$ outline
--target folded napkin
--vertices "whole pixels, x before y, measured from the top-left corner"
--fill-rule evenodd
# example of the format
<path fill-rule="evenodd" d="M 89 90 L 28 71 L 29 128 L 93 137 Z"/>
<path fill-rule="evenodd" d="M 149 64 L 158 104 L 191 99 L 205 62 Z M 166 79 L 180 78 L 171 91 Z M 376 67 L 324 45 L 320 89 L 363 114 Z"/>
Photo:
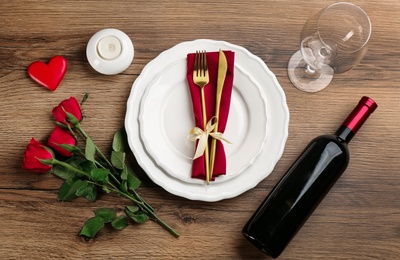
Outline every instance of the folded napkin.
<path fill-rule="evenodd" d="M 224 133 L 229 113 L 233 83 L 234 69 L 234 52 L 230 51 L 224 51 L 227 61 L 227 71 L 221 98 L 219 119 L 218 120 L 218 132 Z M 206 57 L 209 70 L 209 84 L 204 87 L 206 107 L 207 123 L 215 114 L 215 108 L 216 92 L 218 72 L 218 68 L 219 52 L 208 52 Z M 195 126 L 204 130 L 202 113 L 201 96 L 201 90 L 193 81 L 193 68 L 195 56 L 194 52 L 187 55 L 187 79 L 191 96 L 194 116 L 195 120 Z M 217 140 L 214 168 L 212 175 L 212 181 L 217 176 L 226 174 L 226 156 L 223 144 L 220 140 Z M 192 177 L 206 180 L 204 154 L 198 158 L 193 160 L 192 169 Z M 209 147 L 211 152 L 211 138 L 208 139 L 210 140 Z"/>

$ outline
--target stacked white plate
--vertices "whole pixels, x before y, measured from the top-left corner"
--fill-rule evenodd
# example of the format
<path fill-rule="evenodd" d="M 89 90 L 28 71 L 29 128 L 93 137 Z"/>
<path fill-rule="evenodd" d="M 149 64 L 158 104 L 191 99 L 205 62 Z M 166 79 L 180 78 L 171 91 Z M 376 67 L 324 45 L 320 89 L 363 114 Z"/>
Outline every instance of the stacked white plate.
<path fill-rule="evenodd" d="M 173 194 L 193 200 L 214 201 L 235 197 L 252 188 L 269 175 L 282 155 L 288 134 L 289 114 L 284 93 L 275 76 L 262 60 L 242 47 L 221 41 L 205 40 L 197 40 L 181 43 L 163 52 L 148 64 L 134 83 L 128 100 L 125 123 L 129 144 L 139 164 L 154 182 Z M 207 186 L 203 180 L 191 178 L 192 159 L 196 144 L 186 138 L 190 129 L 194 126 L 194 120 L 189 90 L 186 79 L 186 55 L 197 50 L 205 50 L 209 52 L 219 51 L 219 49 L 235 51 L 234 80 L 230 112 L 224 136 L 233 144 L 224 144 L 227 157 L 227 174 L 218 178 Z"/>

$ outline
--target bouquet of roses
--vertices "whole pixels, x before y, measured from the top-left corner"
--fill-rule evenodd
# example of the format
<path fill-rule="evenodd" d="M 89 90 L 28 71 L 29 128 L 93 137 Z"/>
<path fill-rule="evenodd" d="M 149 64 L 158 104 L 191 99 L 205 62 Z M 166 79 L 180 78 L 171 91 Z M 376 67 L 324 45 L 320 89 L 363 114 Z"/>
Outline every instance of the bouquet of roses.
<path fill-rule="evenodd" d="M 92 238 L 107 224 L 118 230 L 124 229 L 129 223 L 128 219 L 140 224 L 150 219 L 158 223 L 176 237 L 180 236 L 177 232 L 163 221 L 155 214 L 154 210 L 136 191 L 141 182 L 134 174 L 131 168 L 124 162 L 128 148 L 125 131 L 121 129 L 114 134 L 110 159 L 103 154 L 84 130 L 81 125 L 83 118 L 81 107 L 82 103 L 88 98 L 86 94 L 80 105 L 75 97 L 71 97 L 63 101 L 52 111 L 56 124 L 45 145 L 32 138 L 24 154 L 23 168 L 30 171 L 43 172 L 50 172 L 64 180 L 58 195 L 58 201 L 70 201 L 78 197 L 84 197 L 91 202 L 95 201 L 99 192 L 109 193 L 113 192 L 132 201 L 133 205 L 126 206 L 123 214 L 118 216 L 113 209 L 102 208 L 95 211 L 95 216 L 88 219 L 80 232 L 81 236 Z M 83 148 L 78 145 L 82 140 Z"/>

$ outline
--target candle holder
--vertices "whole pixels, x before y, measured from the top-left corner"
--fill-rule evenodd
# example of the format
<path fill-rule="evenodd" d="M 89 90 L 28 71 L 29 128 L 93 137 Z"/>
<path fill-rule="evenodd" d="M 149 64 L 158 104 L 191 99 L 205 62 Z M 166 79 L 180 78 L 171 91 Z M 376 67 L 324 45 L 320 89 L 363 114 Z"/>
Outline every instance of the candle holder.
<path fill-rule="evenodd" d="M 134 54 L 134 47 L 129 37 L 122 31 L 115 29 L 104 29 L 94 34 L 88 42 L 86 52 L 88 61 L 93 68 L 101 74 L 110 75 L 118 74 L 124 71 L 129 67 L 133 60 Z"/>

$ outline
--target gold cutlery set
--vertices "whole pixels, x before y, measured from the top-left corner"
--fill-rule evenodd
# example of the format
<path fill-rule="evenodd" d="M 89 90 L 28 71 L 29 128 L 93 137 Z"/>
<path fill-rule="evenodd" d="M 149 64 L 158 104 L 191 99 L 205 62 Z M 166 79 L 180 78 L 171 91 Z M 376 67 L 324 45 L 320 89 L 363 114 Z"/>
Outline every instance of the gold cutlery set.
<path fill-rule="evenodd" d="M 206 100 L 205 99 L 204 90 L 209 82 L 209 77 L 207 61 L 206 55 L 206 51 L 196 51 L 194 63 L 193 76 L 193 82 L 200 88 L 201 94 L 201 100 L 203 123 L 203 130 L 205 130 L 208 121 L 207 118 Z M 220 107 L 222 93 L 226 75 L 227 69 L 227 61 L 224 52 L 219 49 L 218 71 L 217 86 L 216 90 L 215 111 L 214 117 L 209 120 L 215 122 L 215 126 L 213 130 L 213 134 L 218 132 L 218 122 Z M 211 153 L 209 150 L 208 140 L 207 140 L 204 152 L 204 157 L 206 173 L 206 182 L 208 185 L 211 180 L 215 162 L 216 144 L 216 138 L 213 138 L 211 144 Z"/>

